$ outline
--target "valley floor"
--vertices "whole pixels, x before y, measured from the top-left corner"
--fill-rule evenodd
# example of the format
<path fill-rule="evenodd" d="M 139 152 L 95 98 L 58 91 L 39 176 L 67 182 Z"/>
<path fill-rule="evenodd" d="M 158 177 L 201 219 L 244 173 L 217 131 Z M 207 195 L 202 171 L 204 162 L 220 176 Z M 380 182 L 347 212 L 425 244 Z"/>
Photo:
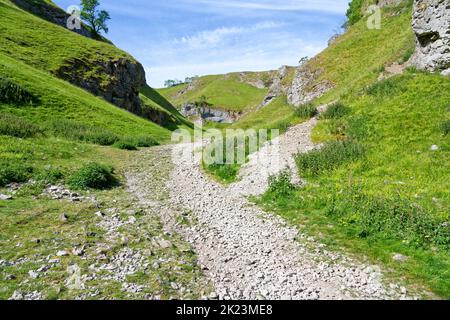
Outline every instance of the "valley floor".
<path fill-rule="evenodd" d="M 317 119 L 313 119 L 289 130 L 284 136 L 280 137 L 281 163 L 266 159 L 267 166 L 257 166 L 255 160 L 244 166 L 241 181 L 229 186 L 223 186 L 207 177 L 200 168 L 199 143 L 184 144 L 147 149 L 139 154 L 136 167 L 127 176 L 130 190 L 137 195 L 143 205 L 159 213 L 168 233 L 180 233 L 192 246 L 198 257 L 200 266 L 214 286 L 214 291 L 208 298 L 233 299 L 401 299 L 416 298 L 416 293 L 411 292 L 400 284 L 387 282 L 380 267 L 360 262 L 341 253 L 328 251 L 323 244 L 289 226 L 280 218 L 265 212 L 251 203 L 245 196 L 261 194 L 267 189 L 267 175 L 280 172 L 285 165 L 289 166 L 292 154 L 299 152 L 306 152 L 315 147 L 308 136 Z M 170 173 L 166 175 L 166 196 L 155 200 L 154 182 L 154 171 L 147 168 L 163 167 L 172 161 L 174 165 Z M 266 157 L 273 145 L 269 145 L 254 156 Z"/>

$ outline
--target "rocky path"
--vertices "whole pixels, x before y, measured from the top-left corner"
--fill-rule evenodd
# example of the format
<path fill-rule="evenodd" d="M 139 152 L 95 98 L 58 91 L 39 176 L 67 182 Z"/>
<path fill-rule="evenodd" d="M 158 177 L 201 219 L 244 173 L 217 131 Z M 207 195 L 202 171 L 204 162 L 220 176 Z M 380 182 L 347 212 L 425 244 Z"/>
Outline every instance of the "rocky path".
<path fill-rule="evenodd" d="M 169 196 L 166 202 L 152 202 L 148 204 L 159 207 L 167 228 L 182 234 L 195 250 L 201 267 L 214 286 L 214 291 L 209 298 L 232 299 L 373 299 L 408 298 L 407 290 L 395 284 L 385 284 L 379 267 L 359 263 L 339 253 L 328 252 L 321 244 L 290 227 L 280 218 L 266 213 L 249 202 L 245 196 L 261 194 L 266 189 L 268 176 L 277 173 L 287 167 L 293 169 L 292 153 L 307 152 L 315 147 L 308 136 L 317 120 L 313 119 L 291 129 L 275 143 L 269 144 L 253 157 L 243 169 L 242 179 L 236 184 L 226 187 L 219 184 L 206 177 L 199 165 L 199 144 L 182 144 L 160 148 L 159 153 L 171 152 L 174 165 L 172 172 L 167 179 L 167 189 Z M 142 201 L 148 201 L 147 185 L 151 185 L 151 176 L 142 171 L 130 179 L 130 186 Z M 260 171 L 261 164 L 256 161 L 256 157 L 265 157 L 267 170 Z M 272 156 L 273 147 L 281 149 L 279 156 Z"/>

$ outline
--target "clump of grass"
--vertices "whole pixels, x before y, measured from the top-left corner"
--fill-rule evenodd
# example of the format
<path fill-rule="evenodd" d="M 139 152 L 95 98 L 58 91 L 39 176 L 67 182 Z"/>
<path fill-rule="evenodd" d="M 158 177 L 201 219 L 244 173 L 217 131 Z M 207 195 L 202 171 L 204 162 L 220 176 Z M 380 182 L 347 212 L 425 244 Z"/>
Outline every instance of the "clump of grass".
<path fill-rule="evenodd" d="M 410 59 L 413 54 L 414 54 L 415 50 L 414 48 L 408 48 L 403 55 L 400 62 L 402 63 L 406 63 Z"/>
<path fill-rule="evenodd" d="M 112 187 L 118 184 L 117 179 L 113 176 L 114 171 L 113 168 L 103 165 L 96 163 L 88 163 L 82 167 L 70 177 L 69 181 L 69 185 L 73 188 L 78 189 L 107 189 Z"/>
<path fill-rule="evenodd" d="M 278 175 L 269 177 L 269 188 L 267 194 L 274 198 L 291 196 L 296 189 L 295 185 L 291 181 L 291 173 L 287 170 L 285 170 Z"/>
<path fill-rule="evenodd" d="M 60 169 L 54 168 L 46 168 L 40 172 L 33 178 L 40 182 L 44 184 L 54 184 L 60 181 L 64 178 L 64 174 Z"/>
<path fill-rule="evenodd" d="M 39 102 L 39 99 L 27 90 L 20 85 L 12 81 L 12 80 L 0 77 L 0 102 L 21 105 L 27 104 L 31 105 Z"/>
<path fill-rule="evenodd" d="M 33 171 L 32 167 L 21 164 L 14 163 L 8 162 L 0 163 L 0 187 L 3 187 L 10 183 L 21 183 L 29 180 Z"/>
<path fill-rule="evenodd" d="M 136 151 L 137 149 L 136 145 L 132 142 L 124 140 L 120 140 L 115 143 L 114 143 L 113 147 L 123 150 Z"/>
<path fill-rule="evenodd" d="M 296 108 L 294 112 L 295 116 L 302 118 L 311 118 L 317 115 L 318 113 L 318 111 L 316 107 L 311 103 L 306 103 Z"/>
<path fill-rule="evenodd" d="M 448 121 L 444 121 L 441 125 L 441 129 L 442 133 L 446 136 L 450 133 L 450 120 L 446 120 Z"/>
<path fill-rule="evenodd" d="M 131 144 L 133 144 L 137 147 L 150 147 L 159 145 L 159 142 L 154 139 L 153 137 L 145 135 L 140 136 L 132 137 L 127 137 L 122 140 L 127 141 Z"/>
<path fill-rule="evenodd" d="M 301 175 L 308 176 L 316 176 L 328 171 L 330 171 L 345 163 L 357 160 L 364 155 L 364 149 L 360 143 L 352 140 L 347 140 L 343 141 L 328 142 L 323 148 L 308 153 L 296 155 L 296 163 Z"/>
<path fill-rule="evenodd" d="M 389 78 L 384 80 L 376 82 L 366 88 L 366 93 L 373 96 L 382 97 L 388 97 L 395 94 L 396 92 L 402 88 L 401 83 L 395 79 L 393 78 Z"/>
<path fill-rule="evenodd" d="M 415 247 L 425 247 L 431 245 L 442 246 L 448 248 L 450 244 L 450 231 L 448 227 L 448 222 L 434 216 L 418 205 L 407 200 L 396 197 L 391 198 L 381 197 L 370 197 L 365 195 L 358 189 L 353 188 L 342 193 L 335 193 L 327 208 L 327 215 L 339 219 L 340 222 L 353 229 L 357 236 L 363 238 L 378 238 L 403 241 L 408 244 Z"/>
<path fill-rule="evenodd" d="M 235 164 L 211 164 L 206 167 L 206 170 L 211 173 L 221 181 L 225 183 L 231 183 L 235 181 L 237 177 L 238 171 L 239 173 L 239 165 Z"/>
<path fill-rule="evenodd" d="M 50 125 L 50 129 L 53 134 L 57 136 L 72 140 L 82 141 L 95 144 L 106 146 L 112 145 L 119 140 L 118 136 L 105 129 L 98 127 L 90 126 L 83 124 L 77 122 L 73 120 L 63 119 L 57 119 L 59 120 L 52 121 Z"/>
<path fill-rule="evenodd" d="M 343 117 L 350 113 L 350 109 L 341 102 L 336 102 L 328 107 L 326 111 L 321 114 L 321 118 L 324 119 L 338 119 Z"/>
<path fill-rule="evenodd" d="M 0 135 L 4 135 L 21 138 L 29 138 L 34 137 L 43 133 L 42 129 L 34 124 L 19 117 L 12 115 L 13 114 L 0 113 Z"/>

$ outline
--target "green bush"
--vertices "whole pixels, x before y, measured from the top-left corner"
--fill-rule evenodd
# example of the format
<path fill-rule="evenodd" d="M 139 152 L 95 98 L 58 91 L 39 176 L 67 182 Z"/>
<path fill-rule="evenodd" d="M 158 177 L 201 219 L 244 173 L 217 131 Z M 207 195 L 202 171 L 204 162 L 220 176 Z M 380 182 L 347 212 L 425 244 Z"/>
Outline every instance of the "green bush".
<path fill-rule="evenodd" d="M 21 138 L 27 138 L 34 137 L 43 133 L 41 128 L 19 117 L 12 115 L 13 114 L 0 113 L 0 135 L 4 135 Z"/>
<path fill-rule="evenodd" d="M 311 118 L 315 116 L 318 112 L 316 107 L 311 103 L 306 103 L 296 108 L 294 112 L 295 116 L 302 118 Z"/>
<path fill-rule="evenodd" d="M 85 165 L 72 175 L 69 180 L 69 184 L 72 188 L 79 189 L 86 189 L 90 188 L 95 189 L 107 189 L 119 184 L 113 174 L 113 168 L 95 163 L 90 163 Z"/>
<path fill-rule="evenodd" d="M 29 180 L 33 171 L 32 167 L 21 164 L 17 164 L 8 162 L 4 163 L 0 163 L 0 187 L 3 187 L 10 183 L 21 183 Z"/>
<path fill-rule="evenodd" d="M 338 119 L 343 117 L 350 113 L 350 109 L 340 102 L 336 102 L 328 107 L 326 111 L 321 114 L 321 118 L 324 119 Z"/>
<path fill-rule="evenodd" d="M 123 150 L 136 151 L 137 149 L 136 145 L 132 142 L 128 141 L 120 140 L 115 143 L 114 143 L 113 147 Z"/>
<path fill-rule="evenodd" d="M 357 236 L 363 238 L 375 237 L 384 239 L 404 241 L 412 246 L 421 247 L 429 245 L 436 245 L 443 246 L 447 248 L 450 244 L 450 230 L 448 227 L 448 222 L 437 218 L 418 205 L 407 200 L 396 197 L 392 198 L 378 197 L 370 197 L 363 194 L 360 190 L 351 189 L 341 193 L 334 194 L 327 208 L 327 215 L 336 218 L 347 226 L 352 227 Z"/>
<path fill-rule="evenodd" d="M 50 123 L 50 129 L 53 134 L 57 136 L 72 140 L 82 141 L 95 144 L 107 146 L 112 145 L 119 140 L 118 136 L 105 129 L 98 127 L 91 126 L 79 123 L 73 120 L 63 119 L 58 119 Z"/>
<path fill-rule="evenodd" d="M 362 8 L 364 1 L 365 0 L 353 0 L 349 3 L 349 7 L 346 13 L 346 15 L 348 19 L 348 23 L 350 26 L 355 24 L 356 23 L 361 19 L 363 15 L 362 12 Z"/>
<path fill-rule="evenodd" d="M 340 141 L 327 143 L 323 148 L 306 153 L 297 155 L 295 158 L 297 166 L 301 175 L 306 176 L 316 176 L 328 171 L 330 171 L 345 163 L 357 160 L 364 155 L 364 148 L 358 142 L 350 140 Z"/>
<path fill-rule="evenodd" d="M 296 189 L 296 187 L 292 184 L 291 180 L 291 176 L 289 170 L 285 170 L 278 175 L 269 177 L 269 185 L 268 194 L 274 197 L 285 197 L 291 195 Z"/>
<path fill-rule="evenodd" d="M 39 102 L 39 99 L 20 85 L 15 83 L 9 79 L 4 78 L 0 77 L 0 102 L 12 104 L 22 105 L 27 104 L 34 104 Z"/>

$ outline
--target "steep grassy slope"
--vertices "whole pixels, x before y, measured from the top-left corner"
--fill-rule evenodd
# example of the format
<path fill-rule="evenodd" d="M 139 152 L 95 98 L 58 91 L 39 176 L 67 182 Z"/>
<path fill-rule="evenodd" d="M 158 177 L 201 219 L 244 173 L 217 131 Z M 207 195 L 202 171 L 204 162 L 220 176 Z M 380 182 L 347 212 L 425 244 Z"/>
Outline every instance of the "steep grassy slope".
<path fill-rule="evenodd" d="M 0 38 L 0 52 L 26 63 L 39 69 L 50 72 L 54 72 L 67 62 L 74 58 L 87 61 L 98 61 L 98 59 L 105 61 L 111 59 L 124 57 L 133 60 L 130 55 L 109 44 L 87 38 L 79 35 L 64 28 L 42 19 L 17 7 L 11 2 L 7 0 L 0 0 L 0 31 L 2 35 Z"/>
<path fill-rule="evenodd" d="M 304 231 L 315 235 L 332 248 L 362 254 L 377 263 L 382 262 L 393 271 L 393 275 L 403 277 L 412 284 L 424 286 L 444 298 L 450 298 L 450 273 L 449 247 L 450 241 L 449 218 L 450 206 L 448 173 L 450 169 L 450 140 L 448 134 L 450 90 L 450 78 L 411 70 L 386 80 L 376 81 L 386 66 L 394 62 L 405 62 L 412 52 L 413 36 L 410 24 L 410 6 L 384 10 L 382 30 L 368 30 L 364 18 L 356 24 L 334 44 L 310 62 L 312 66 L 323 68 L 322 78 L 332 80 L 336 88 L 314 103 L 321 103 L 339 99 L 347 112 L 331 114 L 320 122 L 313 135 L 316 142 L 326 142 L 324 150 L 297 157 L 299 173 L 309 184 L 295 192 L 281 193 L 276 184 L 259 202 L 283 216 Z M 402 262 L 393 258 L 399 254 L 403 255 Z M 345 143 L 335 143 L 336 139 Z"/>

